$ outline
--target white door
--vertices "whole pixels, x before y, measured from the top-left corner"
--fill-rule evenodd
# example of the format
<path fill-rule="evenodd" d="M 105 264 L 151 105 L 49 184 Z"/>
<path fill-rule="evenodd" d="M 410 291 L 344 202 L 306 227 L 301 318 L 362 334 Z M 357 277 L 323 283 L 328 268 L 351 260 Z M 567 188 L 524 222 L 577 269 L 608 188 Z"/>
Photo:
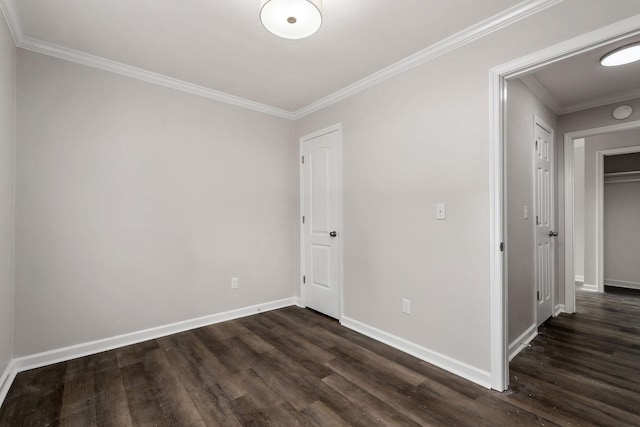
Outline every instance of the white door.
<path fill-rule="evenodd" d="M 535 150 L 535 188 L 536 206 L 535 243 L 536 269 L 535 273 L 536 291 L 536 316 L 538 326 L 553 315 L 553 298 L 555 275 L 555 238 L 557 234 L 554 229 L 554 195 L 553 162 L 554 146 L 552 129 L 537 121 L 534 126 Z"/>
<path fill-rule="evenodd" d="M 302 157 L 303 245 L 303 273 L 302 295 L 304 305 L 334 318 L 340 318 L 340 270 L 341 258 L 339 242 L 341 238 L 340 221 L 341 182 L 340 177 L 340 127 L 335 127 L 330 129 L 302 138 Z"/>

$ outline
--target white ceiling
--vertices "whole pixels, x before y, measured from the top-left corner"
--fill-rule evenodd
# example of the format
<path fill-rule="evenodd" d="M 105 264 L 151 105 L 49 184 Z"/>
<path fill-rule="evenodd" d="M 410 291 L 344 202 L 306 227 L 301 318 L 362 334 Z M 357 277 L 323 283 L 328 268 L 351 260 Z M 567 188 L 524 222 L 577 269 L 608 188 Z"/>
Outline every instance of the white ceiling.
<path fill-rule="evenodd" d="M 451 0 L 440 2 L 413 0 L 401 0 L 323 0 L 323 25 L 318 33 L 305 40 L 284 40 L 274 36 L 263 28 L 258 17 L 260 0 L 108 0 L 0 0 L 0 4 L 18 32 L 19 46 L 119 72 L 120 68 L 136 67 L 122 73 L 153 81 L 170 77 L 169 86 L 178 87 L 184 82 L 195 86 L 186 91 L 213 91 L 216 99 L 232 95 L 231 103 L 243 105 L 244 100 L 256 104 L 247 107 L 262 110 L 259 104 L 276 109 L 275 114 L 288 117 L 333 94 L 348 93 L 350 86 L 367 78 L 377 80 L 376 73 L 413 55 L 452 39 L 473 27 L 481 33 L 488 22 L 497 23 L 512 11 L 544 6 L 542 0 Z M 614 68 L 600 67 L 598 59 L 612 49 L 640 39 L 636 36 L 546 66 L 522 79 L 557 113 L 561 114 L 640 97 L 640 63 Z"/>
<path fill-rule="evenodd" d="M 640 35 L 636 35 L 597 48 L 581 54 L 549 65 L 522 79 L 532 89 L 558 114 L 563 114 L 604 105 L 640 98 L 640 62 L 617 67 L 602 67 L 599 63 L 600 58 L 610 51 L 627 44 L 640 41 Z"/>
<path fill-rule="evenodd" d="M 434 2 L 422 0 L 323 0 L 323 24 L 319 32 L 308 39 L 293 41 L 280 39 L 267 32 L 258 19 L 260 0 L 107 0 L 14 0 L 18 23 L 25 39 L 45 42 L 156 73 L 288 111 L 296 111 L 473 25 L 516 5 L 535 2 L 518 0 L 451 0 Z M 7 5 L 12 0 L 1 0 Z"/>

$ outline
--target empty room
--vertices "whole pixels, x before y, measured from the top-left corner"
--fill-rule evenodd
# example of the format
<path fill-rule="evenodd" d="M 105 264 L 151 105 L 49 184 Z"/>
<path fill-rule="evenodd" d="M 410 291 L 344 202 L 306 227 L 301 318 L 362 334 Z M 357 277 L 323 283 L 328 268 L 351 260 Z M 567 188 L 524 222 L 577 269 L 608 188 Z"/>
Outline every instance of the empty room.
<path fill-rule="evenodd" d="M 628 168 L 611 169 L 611 156 L 640 151 L 640 56 L 612 65 L 608 59 L 640 52 L 640 3 L 636 0 L 455 0 L 435 3 L 422 0 L 200 0 L 192 1 L 0 0 L 0 426 L 437 425 L 640 425 L 640 299 L 635 255 L 617 243 L 638 233 L 637 191 L 618 196 L 629 210 L 608 207 L 631 175 Z M 587 170 L 593 180 L 593 210 L 584 210 L 587 184 L 576 185 Z"/>

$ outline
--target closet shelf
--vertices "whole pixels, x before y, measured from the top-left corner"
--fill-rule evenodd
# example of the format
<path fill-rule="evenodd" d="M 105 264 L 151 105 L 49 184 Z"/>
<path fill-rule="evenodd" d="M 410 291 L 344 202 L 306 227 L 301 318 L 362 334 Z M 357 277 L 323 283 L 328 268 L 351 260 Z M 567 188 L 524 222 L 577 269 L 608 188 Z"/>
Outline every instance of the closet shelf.
<path fill-rule="evenodd" d="M 607 184 L 612 183 L 616 183 L 635 182 L 640 181 L 640 170 L 634 171 L 611 173 L 604 173 L 604 183 Z"/>

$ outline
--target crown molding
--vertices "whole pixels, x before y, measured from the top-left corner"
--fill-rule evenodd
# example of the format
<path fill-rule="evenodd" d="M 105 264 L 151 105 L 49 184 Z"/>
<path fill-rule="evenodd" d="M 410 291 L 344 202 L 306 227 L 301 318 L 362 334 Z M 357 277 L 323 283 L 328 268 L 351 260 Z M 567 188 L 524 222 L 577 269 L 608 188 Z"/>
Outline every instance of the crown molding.
<path fill-rule="evenodd" d="M 147 82 L 218 101 L 251 110 L 290 120 L 294 120 L 294 114 L 288 111 L 215 90 L 164 75 L 128 65 L 61 46 L 24 36 L 21 43 L 16 46 L 24 49 L 40 53 L 84 65 L 100 69 Z"/>
<path fill-rule="evenodd" d="M 0 9 L 6 20 L 7 24 L 15 45 L 17 46 L 22 40 L 23 34 L 16 8 L 13 0 L 0 0 Z"/>
<path fill-rule="evenodd" d="M 521 78 L 521 81 L 546 105 L 557 115 L 562 114 L 561 111 L 563 110 L 561 106 L 542 84 L 538 81 L 534 75 L 528 75 Z"/>
<path fill-rule="evenodd" d="M 295 111 L 295 118 L 298 119 L 343 100 L 366 89 L 405 72 L 428 61 L 501 29 L 518 21 L 526 18 L 563 1 L 564 0 L 527 0 L 487 19 L 469 27 L 406 58 L 336 92 Z"/>
<path fill-rule="evenodd" d="M 0 0 L 0 6 L 7 22 L 16 46 L 21 48 L 129 77 L 255 111 L 290 120 L 296 120 L 347 98 L 368 88 L 407 71 L 432 59 L 451 51 L 563 1 L 564 0 L 527 0 L 449 37 L 332 94 L 292 112 L 225 93 L 167 76 L 40 40 L 25 36 L 22 31 L 18 14 L 13 0 Z"/>
<path fill-rule="evenodd" d="M 218 91 L 164 75 L 72 49 L 26 36 L 22 30 L 18 13 L 13 0 L 0 0 L 0 8 L 5 18 L 16 47 L 99 69 L 192 94 L 247 109 L 294 121 L 294 113 L 268 105 Z"/>
<path fill-rule="evenodd" d="M 622 102 L 640 98 L 640 89 L 632 91 L 627 91 L 621 93 L 595 98 L 582 102 L 564 105 L 559 104 L 555 99 L 540 82 L 536 79 L 534 75 L 528 75 L 521 78 L 522 82 L 542 101 L 557 115 L 563 115 Z"/>
<path fill-rule="evenodd" d="M 564 106 L 559 114 L 567 114 L 585 110 L 618 103 L 640 98 L 640 89 L 632 91 L 628 91 L 620 94 L 610 95 L 593 99 L 585 102 L 571 104 Z"/>

